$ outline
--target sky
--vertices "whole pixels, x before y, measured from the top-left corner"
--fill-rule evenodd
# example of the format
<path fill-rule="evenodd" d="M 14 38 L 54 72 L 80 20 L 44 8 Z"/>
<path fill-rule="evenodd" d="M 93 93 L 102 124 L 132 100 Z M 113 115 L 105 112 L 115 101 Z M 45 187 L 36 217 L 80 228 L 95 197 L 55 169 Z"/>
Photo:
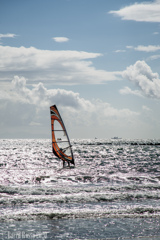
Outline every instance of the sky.
<path fill-rule="evenodd" d="M 56 104 L 63 119 L 71 139 L 86 138 L 102 138 L 109 139 L 116 136 L 129 139 L 160 139 L 160 54 L 160 0 L 115 0 L 109 1 L 101 0 L 0 0 L 0 138 L 51 138 L 50 106 Z"/>

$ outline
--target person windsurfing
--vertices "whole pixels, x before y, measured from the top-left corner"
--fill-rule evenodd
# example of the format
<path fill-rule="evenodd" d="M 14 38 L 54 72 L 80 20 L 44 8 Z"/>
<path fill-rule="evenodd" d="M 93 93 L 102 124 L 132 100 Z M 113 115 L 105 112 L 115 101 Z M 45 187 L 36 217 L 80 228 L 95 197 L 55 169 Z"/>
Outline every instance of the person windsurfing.
<path fill-rule="evenodd" d="M 72 153 L 72 148 L 66 129 L 64 123 L 56 106 L 57 105 L 54 105 L 50 107 L 51 122 L 52 140 L 52 150 L 55 155 L 56 156 L 63 161 L 63 167 L 65 167 L 65 162 L 67 162 L 69 167 L 70 167 L 70 163 L 74 165 L 75 165 L 74 160 L 73 151 Z"/>

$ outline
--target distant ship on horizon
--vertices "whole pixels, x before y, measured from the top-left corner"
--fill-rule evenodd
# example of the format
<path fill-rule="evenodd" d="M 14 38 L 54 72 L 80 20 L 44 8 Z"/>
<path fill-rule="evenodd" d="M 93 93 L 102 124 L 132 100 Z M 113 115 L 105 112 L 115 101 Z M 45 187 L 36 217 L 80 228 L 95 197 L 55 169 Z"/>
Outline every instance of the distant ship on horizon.
<path fill-rule="evenodd" d="M 118 140 L 123 138 L 116 137 L 116 136 L 110 139 Z"/>

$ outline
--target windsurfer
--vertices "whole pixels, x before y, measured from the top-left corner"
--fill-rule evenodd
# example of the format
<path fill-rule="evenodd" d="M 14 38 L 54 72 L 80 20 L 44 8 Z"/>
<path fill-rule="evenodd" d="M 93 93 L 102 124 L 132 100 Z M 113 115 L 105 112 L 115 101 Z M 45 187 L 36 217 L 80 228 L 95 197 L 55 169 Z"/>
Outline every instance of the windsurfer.
<path fill-rule="evenodd" d="M 51 121 L 52 142 L 52 150 L 56 157 L 57 157 L 62 160 L 63 160 L 63 167 L 65 167 L 65 162 L 69 163 L 68 164 L 69 169 L 70 168 L 70 164 L 71 162 L 74 166 L 74 158 L 72 150 L 70 141 L 64 125 L 63 121 L 57 108 L 56 105 L 54 105 L 50 107 Z M 62 135 L 66 136 L 62 138 L 61 137 Z"/>

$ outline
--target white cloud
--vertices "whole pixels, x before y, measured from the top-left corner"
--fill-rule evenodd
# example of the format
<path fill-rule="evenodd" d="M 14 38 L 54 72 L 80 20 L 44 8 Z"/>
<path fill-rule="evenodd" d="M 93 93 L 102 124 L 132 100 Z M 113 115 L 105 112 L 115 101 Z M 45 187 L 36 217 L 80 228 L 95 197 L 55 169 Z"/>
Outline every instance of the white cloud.
<path fill-rule="evenodd" d="M 133 49 L 133 46 L 126 46 L 127 49 Z"/>
<path fill-rule="evenodd" d="M 2 44 L 2 40 L 1 42 L 2 38 L 13 38 L 17 36 L 16 34 L 9 33 L 7 34 L 0 34 L 0 44 Z"/>
<path fill-rule="evenodd" d="M 137 47 L 130 46 L 126 46 L 127 49 L 132 49 L 136 51 L 147 52 L 147 53 L 151 52 L 155 52 L 160 50 L 160 45 L 150 45 L 146 46 L 142 45 L 138 45 Z"/>
<path fill-rule="evenodd" d="M 155 98 L 160 98 L 160 81 L 158 73 L 153 73 L 151 69 L 145 62 L 146 61 L 138 61 L 133 65 L 129 66 L 123 73 L 122 75 L 124 78 L 129 80 L 137 85 L 140 89 L 143 94 L 148 97 Z"/>
<path fill-rule="evenodd" d="M 0 46 L 0 80 L 11 80 L 14 75 L 19 75 L 28 78 L 30 82 L 39 81 L 51 82 L 55 84 L 91 84 L 103 83 L 107 81 L 116 80 L 118 79 L 118 73 L 114 72 L 109 72 L 102 70 L 97 70 L 93 65 L 91 59 L 94 59 L 103 55 L 99 53 L 92 53 L 80 51 L 58 51 L 40 50 L 33 47 L 28 48 L 22 47 L 19 48 L 6 46 Z"/>
<path fill-rule="evenodd" d="M 120 17 L 124 20 L 130 20 L 142 22 L 160 22 L 160 0 L 156 0 L 154 1 L 146 2 L 136 3 L 132 5 L 128 6 L 125 7 L 117 11 L 110 11 L 109 13 L 116 15 Z"/>
<path fill-rule="evenodd" d="M 152 34 L 157 35 L 159 34 L 159 32 L 155 32 Z"/>
<path fill-rule="evenodd" d="M 60 42 L 58 43 L 65 42 L 69 41 L 69 38 L 65 37 L 55 37 L 52 39 L 56 42 Z"/>
<path fill-rule="evenodd" d="M 48 90 L 44 87 L 43 83 L 34 84 L 31 90 L 27 86 L 27 81 L 28 80 L 23 77 L 15 76 L 14 77 L 11 83 L 11 88 L 8 95 L 9 96 L 9 100 L 11 100 L 15 102 L 19 102 L 27 104 L 34 105 L 41 108 L 51 105 L 53 102 L 57 102 L 60 105 L 66 105 L 72 107 L 78 108 L 81 104 L 81 101 L 78 93 L 75 93 L 71 91 L 68 91 L 60 89 L 56 89 Z"/>
<path fill-rule="evenodd" d="M 146 46 L 140 45 L 134 48 L 136 51 L 150 52 L 154 52 L 160 50 L 160 45 L 155 46 L 157 45 L 150 45 Z"/>
<path fill-rule="evenodd" d="M 127 111 L 123 110 L 118 110 L 110 106 L 110 104 L 102 102 L 101 100 L 94 100 L 94 103 L 90 101 L 80 97 L 79 93 L 76 93 L 72 91 L 67 91 L 63 89 L 48 89 L 44 87 L 43 83 L 34 84 L 32 88 L 31 89 L 27 87 L 27 81 L 28 80 L 23 77 L 15 76 L 14 77 L 11 83 L 11 89 L 10 89 L 4 93 L 10 93 L 6 96 L 8 96 L 8 100 L 10 101 L 19 102 L 32 105 L 38 106 L 42 108 L 48 106 L 49 106 L 54 103 L 56 103 L 61 106 L 66 107 L 70 107 L 76 110 L 76 111 L 80 109 L 89 112 L 104 112 L 103 109 L 106 109 L 105 114 L 107 116 L 112 116 L 116 115 L 121 116 L 121 112 L 128 114 L 132 114 L 132 112 L 128 110 Z M 4 97 L 6 101 L 7 97 Z M 2 95 L 5 96 L 5 94 Z M 102 110 L 97 110 L 100 109 Z"/>
<path fill-rule="evenodd" d="M 116 50 L 115 53 L 122 53 L 126 52 L 126 50 Z"/>
<path fill-rule="evenodd" d="M 104 102 L 100 100 L 96 100 L 90 101 L 80 97 L 79 93 L 76 93 L 72 91 L 67 91 L 63 89 L 48 89 L 44 87 L 43 83 L 34 84 L 31 89 L 27 87 L 27 80 L 23 77 L 15 76 L 11 83 L 11 88 L 7 90 L 1 90 L 0 97 L 0 107 L 2 116 L 0 126 L 1 130 L 6 129 L 11 127 L 12 131 L 16 126 L 19 131 L 21 126 L 25 126 L 22 131 L 24 134 L 24 130 L 29 131 L 30 126 L 33 129 L 41 128 L 41 132 L 43 127 L 50 126 L 48 122 L 49 116 L 49 105 L 55 104 L 59 107 L 66 119 L 70 119 L 68 124 L 72 124 L 76 129 L 80 126 L 84 129 L 88 128 L 91 129 L 95 129 L 95 124 L 98 129 L 101 126 L 117 126 L 117 121 L 120 125 L 120 119 L 124 125 L 124 121 L 128 121 L 128 119 L 132 119 L 138 116 L 140 114 L 127 109 L 117 109 L 113 107 L 108 103 Z M 10 122 L 10 117 L 12 119 Z"/>
<path fill-rule="evenodd" d="M 130 46 L 126 46 L 127 49 L 132 49 L 137 51 L 148 52 L 155 52 L 160 50 L 160 45 L 150 45 L 146 46 L 142 45 L 138 45 L 137 47 Z"/>
<path fill-rule="evenodd" d="M 144 105 L 142 107 L 143 110 L 148 112 L 152 110 L 151 109 Z"/>
<path fill-rule="evenodd" d="M 147 60 L 152 60 L 150 61 L 155 60 L 156 60 L 160 58 L 160 55 L 154 55 L 149 57 L 148 56 Z"/>
<path fill-rule="evenodd" d="M 136 90 L 132 90 L 128 87 L 127 86 L 125 87 L 122 89 L 121 88 L 119 92 L 121 93 L 119 94 L 126 95 L 130 94 L 135 95 L 141 97 L 143 96 L 141 92 L 142 91 Z"/>
<path fill-rule="evenodd" d="M 17 36 L 18 35 L 14 34 L 9 33 L 7 34 L 0 34 L 0 39 L 5 38 L 13 38 Z"/>

